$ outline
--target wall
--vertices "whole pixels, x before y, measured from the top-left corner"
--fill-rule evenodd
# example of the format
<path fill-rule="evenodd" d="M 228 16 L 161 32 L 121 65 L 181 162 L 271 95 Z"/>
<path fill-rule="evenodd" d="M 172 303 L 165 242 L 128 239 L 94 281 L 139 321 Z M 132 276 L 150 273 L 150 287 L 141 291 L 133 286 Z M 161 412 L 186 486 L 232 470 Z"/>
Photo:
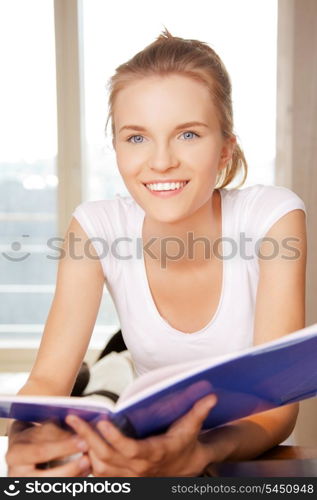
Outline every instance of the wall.
<path fill-rule="evenodd" d="M 317 0 L 279 0 L 278 51 L 277 112 L 277 147 L 276 184 L 288 187 L 294 191 L 304 200 L 308 213 L 307 222 L 308 242 L 307 280 L 306 293 L 306 325 L 317 323 L 317 168 L 317 10 Z M 303 401 L 300 406 L 300 413 L 294 433 L 296 444 L 310 446 L 317 446 L 317 398 Z"/>

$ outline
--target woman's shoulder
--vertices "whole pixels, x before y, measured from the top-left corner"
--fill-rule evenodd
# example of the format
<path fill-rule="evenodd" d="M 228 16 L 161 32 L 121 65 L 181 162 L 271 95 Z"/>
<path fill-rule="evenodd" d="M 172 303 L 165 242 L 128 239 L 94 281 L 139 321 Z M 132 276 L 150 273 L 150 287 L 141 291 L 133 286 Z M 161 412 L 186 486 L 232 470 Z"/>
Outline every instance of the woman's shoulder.
<path fill-rule="evenodd" d="M 142 209 L 137 204 L 133 198 L 129 196 L 116 195 L 114 198 L 85 201 L 78 205 L 72 215 L 75 217 L 85 230 L 89 237 L 99 237 L 104 238 L 108 241 L 113 241 L 117 238 L 133 237 L 139 230 L 139 226 L 142 215 Z"/>
<path fill-rule="evenodd" d="M 307 213 L 304 202 L 299 195 L 290 189 L 283 186 L 271 185 L 258 184 L 239 189 L 225 190 L 225 199 L 228 200 L 227 206 L 227 210 L 240 221 L 237 225 L 246 232 L 251 235 L 260 237 L 264 236 L 270 227 L 281 217 L 291 210 L 300 209 Z"/>
<path fill-rule="evenodd" d="M 93 240 L 94 245 L 98 255 L 102 263 L 105 275 L 107 278 L 108 283 L 115 283 L 121 267 L 122 260 L 116 258 L 117 255 L 108 250 L 113 243 L 119 244 L 121 240 L 134 235 L 137 231 L 139 218 L 138 211 L 141 207 L 137 207 L 136 202 L 131 197 L 127 196 L 116 195 L 114 198 L 84 201 L 77 206 L 72 215 L 75 217 L 85 231 L 88 237 Z"/>
<path fill-rule="evenodd" d="M 258 208 L 263 207 L 267 209 L 272 208 L 276 205 L 287 204 L 296 204 L 305 211 L 305 206 L 303 201 L 298 194 L 285 186 L 273 185 L 255 184 L 247 187 L 236 189 L 231 189 L 225 190 L 225 196 L 232 200 L 232 201 L 246 205 L 247 203 L 251 207 L 256 205 Z"/>
<path fill-rule="evenodd" d="M 134 212 L 138 212 L 140 208 L 135 201 L 131 196 L 124 196 L 117 193 L 114 198 L 94 200 L 90 200 L 84 201 L 78 205 L 75 209 L 74 214 L 79 212 L 84 213 L 91 217 L 91 216 L 100 217 L 114 217 L 116 218 L 128 214 L 132 215 Z"/>

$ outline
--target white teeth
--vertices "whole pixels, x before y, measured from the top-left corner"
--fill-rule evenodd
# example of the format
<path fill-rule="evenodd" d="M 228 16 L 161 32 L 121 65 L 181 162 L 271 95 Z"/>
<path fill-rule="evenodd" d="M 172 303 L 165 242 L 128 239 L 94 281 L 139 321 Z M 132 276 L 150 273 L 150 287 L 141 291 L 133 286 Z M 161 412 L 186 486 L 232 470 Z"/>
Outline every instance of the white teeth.
<path fill-rule="evenodd" d="M 152 191 L 167 191 L 172 190 L 179 189 L 185 186 L 187 182 L 188 181 L 184 181 L 184 182 L 161 183 L 151 184 L 146 184 L 147 187 Z"/>

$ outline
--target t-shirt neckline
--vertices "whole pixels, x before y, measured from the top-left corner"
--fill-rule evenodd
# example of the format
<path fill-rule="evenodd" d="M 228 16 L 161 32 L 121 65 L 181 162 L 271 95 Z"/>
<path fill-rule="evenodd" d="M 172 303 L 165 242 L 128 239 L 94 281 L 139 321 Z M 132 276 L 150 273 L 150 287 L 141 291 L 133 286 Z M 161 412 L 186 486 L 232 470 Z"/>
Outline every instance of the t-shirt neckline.
<path fill-rule="evenodd" d="M 222 284 L 220 297 L 217 308 L 209 322 L 200 330 L 193 332 L 186 333 L 175 328 L 171 325 L 162 317 L 157 308 L 149 285 L 145 264 L 143 248 L 143 244 L 141 246 L 140 270 L 141 274 L 141 280 L 144 285 L 144 292 L 147 303 L 152 311 L 155 318 L 161 323 L 165 330 L 180 336 L 192 338 L 209 331 L 208 330 L 215 322 L 219 316 L 224 301 L 224 297 L 226 288 L 225 284 L 227 276 L 228 266 L 227 258 L 222 259 Z M 225 194 L 223 190 L 219 188 L 221 203 L 221 237 L 222 241 L 226 232 L 226 217 L 225 198 Z M 142 237 L 145 213 L 142 209 L 138 231 L 138 236 L 143 243 Z"/>

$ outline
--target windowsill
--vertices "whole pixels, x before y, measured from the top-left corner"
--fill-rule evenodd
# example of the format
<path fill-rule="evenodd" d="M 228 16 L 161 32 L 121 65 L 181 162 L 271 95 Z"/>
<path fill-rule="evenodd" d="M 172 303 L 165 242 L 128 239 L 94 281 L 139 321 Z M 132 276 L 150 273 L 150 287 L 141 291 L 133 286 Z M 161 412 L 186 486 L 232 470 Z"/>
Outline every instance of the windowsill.
<path fill-rule="evenodd" d="M 1 334 L 0 339 L 0 349 L 5 348 L 38 348 L 41 338 L 42 332 L 44 331 L 45 325 L 43 324 L 31 325 L 4 325 L 0 324 L 0 330 Z M 93 348 L 102 348 L 109 338 L 120 328 L 119 324 L 110 324 L 106 325 L 102 324 L 96 324 L 91 337 L 90 346 Z"/>
<path fill-rule="evenodd" d="M 40 340 L 30 339 L 22 339 L 6 340 L 0 339 L 0 350 L 5 349 L 15 350 L 16 349 L 20 350 L 25 349 L 37 350 L 40 344 Z M 104 348 L 107 342 L 112 334 L 103 336 L 103 338 L 98 337 L 90 341 L 88 349 L 99 350 Z"/>
<path fill-rule="evenodd" d="M 38 346 L 26 345 L 12 346 L 11 343 L 10 347 L 0 347 L 0 372 L 8 372 L 13 373 L 30 371 L 35 361 L 36 355 L 38 350 Z M 87 363 L 90 364 L 95 361 L 102 348 L 103 347 L 98 348 L 97 346 L 89 346 L 89 347 L 84 358 Z"/>

